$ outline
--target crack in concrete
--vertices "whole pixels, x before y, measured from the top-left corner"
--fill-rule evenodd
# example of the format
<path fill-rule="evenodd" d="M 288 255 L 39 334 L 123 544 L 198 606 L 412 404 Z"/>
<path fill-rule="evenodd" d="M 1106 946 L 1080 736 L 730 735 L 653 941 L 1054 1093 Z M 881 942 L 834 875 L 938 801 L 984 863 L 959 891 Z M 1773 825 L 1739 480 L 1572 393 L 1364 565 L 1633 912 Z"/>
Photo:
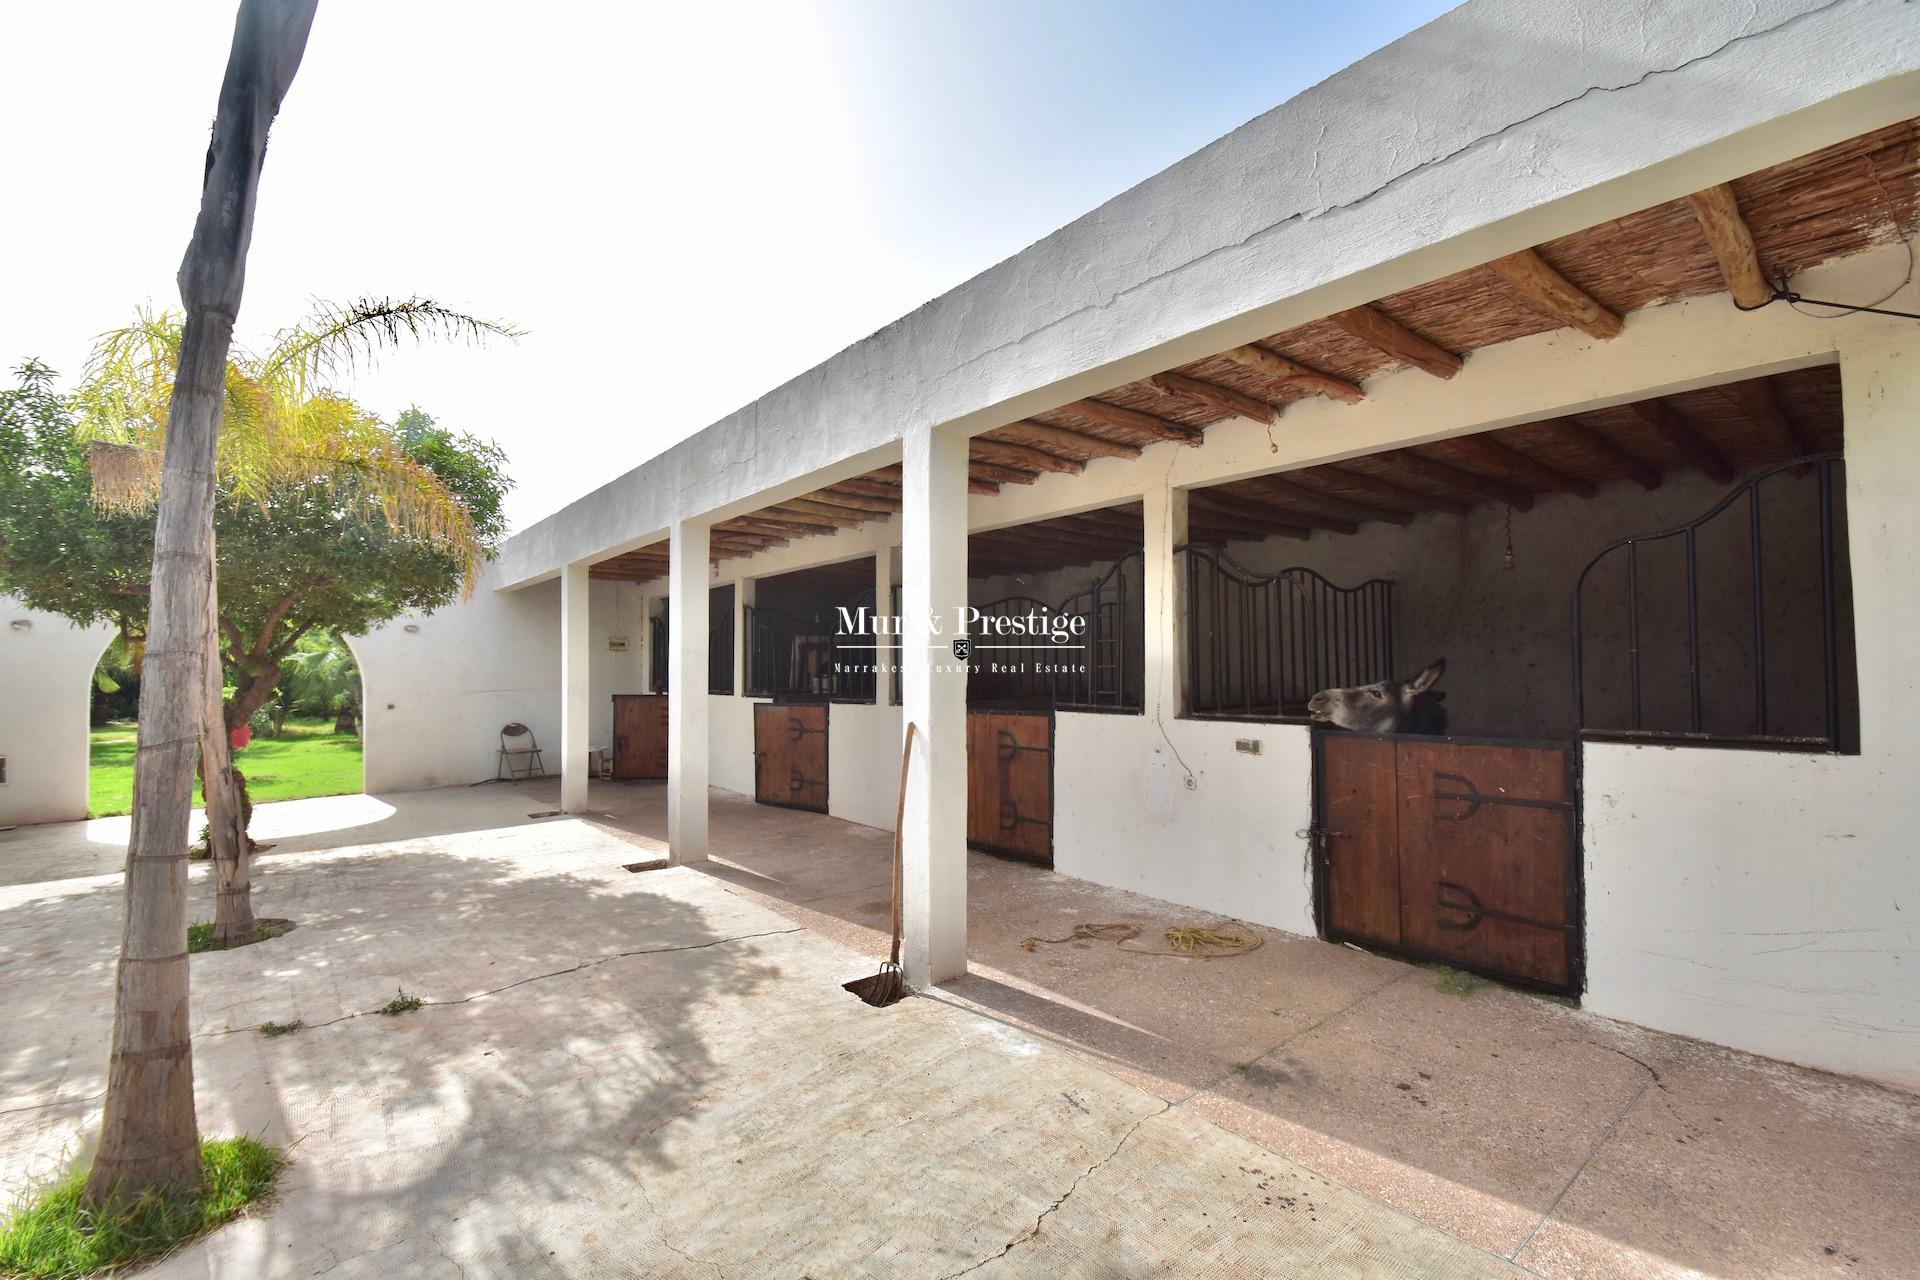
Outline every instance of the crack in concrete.
<path fill-rule="evenodd" d="M 1084 305 L 959 363 L 948 375 L 957 374 L 1084 315 L 1105 311 L 1129 296 L 1208 259 L 1242 249 L 1291 224 L 1309 222 L 1362 205 L 1413 176 L 1442 166 L 1466 153 L 1545 116 L 1597 94 L 1623 93 L 1660 76 L 1672 75 L 1717 56 L 1737 44 L 1771 35 L 1853 0 L 1830 0 L 1817 8 L 1793 14 L 1768 27 L 1734 35 L 1712 49 L 1670 66 L 1650 69 L 1634 79 L 1620 84 L 1590 85 L 1578 93 L 1548 105 L 1475 138 L 1442 155 L 1423 160 L 1360 195 L 1334 204 L 1301 210 L 1259 228 L 1234 241 L 1216 247 L 1110 293 L 1102 300 Z M 1313 153 L 1314 176 L 1319 172 L 1318 146 Z"/>
<path fill-rule="evenodd" d="M 960 1270 L 943 1276 L 940 1280 L 956 1280 L 1008 1255 L 1013 1249 L 1034 1238 L 1040 1233 L 1047 1218 L 1061 1208 L 1088 1178 L 1116 1158 L 1138 1130 L 1149 1120 L 1165 1114 L 1177 1104 L 1163 1099 L 1159 1108 L 1142 1116 L 1130 1125 L 1110 1151 L 1076 1176 L 1064 1192 L 1037 1215 L 1033 1224 L 1011 1240 L 997 1252 L 981 1259 Z"/>
<path fill-rule="evenodd" d="M 646 1189 L 642 1179 L 634 1178 L 633 1186 L 649 1212 L 661 1226 L 659 1241 L 665 1248 L 686 1260 L 712 1269 L 716 1272 L 724 1274 L 724 1269 L 717 1263 L 705 1258 L 696 1257 L 674 1243 L 666 1230 L 666 1220 L 652 1200 Z"/>
<path fill-rule="evenodd" d="M 96 1102 L 105 1097 L 105 1088 L 89 1097 L 57 1099 L 0 1111 L 0 1116 L 7 1116 L 56 1107 Z"/>
<path fill-rule="evenodd" d="M 806 931 L 802 926 L 787 929 L 771 930 L 710 940 L 706 942 L 668 947 L 635 949 L 579 962 L 566 968 L 528 976 L 495 988 L 448 1000 L 422 1000 L 421 1008 L 448 1007 L 471 1003 L 536 982 L 570 975 L 626 958 L 692 951 L 768 937 L 781 936 Z M 344 1014 L 326 1021 L 302 1024 L 302 1031 L 314 1030 L 370 1016 L 388 1016 L 375 1009 Z M 257 1030 L 265 1023 L 195 1033 L 191 1039 L 208 1039 Z"/>
<path fill-rule="evenodd" d="M 1601 1150 L 1611 1139 L 1616 1129 L 1650 1088 L 1654 1087 L 1659 1079 L 1656 1072 L 1650 1079 L 1644 1081 L 1612 1120 L 1575 1171 L 1523 1239 L 1506 1258 L 1517 1263 L 1517 1258 L 1530 1244 L 1537 1233 L 1552 1216 Z"/>

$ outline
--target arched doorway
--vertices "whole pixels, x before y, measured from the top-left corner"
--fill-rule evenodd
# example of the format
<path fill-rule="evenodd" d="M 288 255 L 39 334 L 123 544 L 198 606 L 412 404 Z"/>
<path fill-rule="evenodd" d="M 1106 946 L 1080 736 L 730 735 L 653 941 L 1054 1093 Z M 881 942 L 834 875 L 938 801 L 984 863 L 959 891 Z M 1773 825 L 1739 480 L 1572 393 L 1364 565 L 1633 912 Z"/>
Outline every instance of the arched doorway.
<path fill-rule="evenodd" d="M 234 764 L 245 775 L 254 804 L 360 792 L 364 789 L 362 726 L 362 684 L 358 654 L 344 637 L 326 634 L 306 637 L 287 659 L 273 697 L 253 714 L 244 732 L 234 734 Z M 116 637 L 101 645 L 90 679 L 88 729 L 86 816 L 96 818 L 130 813 L 136 743 L 141 654 Z"/>

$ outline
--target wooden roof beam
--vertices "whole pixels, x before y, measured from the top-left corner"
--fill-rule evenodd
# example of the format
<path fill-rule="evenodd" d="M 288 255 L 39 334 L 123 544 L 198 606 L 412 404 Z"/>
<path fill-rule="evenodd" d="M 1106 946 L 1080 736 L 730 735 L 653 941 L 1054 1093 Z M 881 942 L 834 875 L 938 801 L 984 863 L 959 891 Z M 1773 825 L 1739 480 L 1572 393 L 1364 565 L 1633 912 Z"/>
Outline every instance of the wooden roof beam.
<path fill-rule="evenodd" d="M 1028 469 L 981 461 L 973 458 L 969 464 L 969 474 L 972 479 L 1004 483 L 1031 484 L 1037 480 L 1039 473 Z"/>
<path fill-rule="evenodd" d="M 805 536 L 819 531 L 821 526 L 801 522 L 790 518 L 786 519 L 755 513 L 747 516 L 737 517 L 715 526 L 716 530 L 723 528 L 736 528 L 744 531 L 768 533 L 784 536 Z"/>
<path fill-rule="evenodd" d="M 1117 546 L 1127 547 L 1127 540 L 1110 535 L 1052 526 L 1024 525 L 986 531 L 969 537 L 982 539 L 985 545 L 1000 546 L 1017 555 L 1025 547 L 1091 550 L 1105 552 Z"/>
<path fill-rule="evenodd" d="M 1496 478 L 1521 488 L 1571 493 L 1583 497 L 1593 497 L 1596 487 L 1587 480 L 1562 474 L 1482 434 L 1451 438 L 1445 443 L 1463 453 L 1476 465 L 1492 471 Z"/>
<path fill-rule="evenodd" d="M 1321 529 L 1333 532 L 1352 533 L 1357 531 L 1357 525 L 1348 521 L 1333 519 L 1291 509 L 1284 509 L 1214 489 L 1197 489 L 1190 493 L 1189 522 L 1210 519 L 1226 518 L 1242 523 L 1262 523 L 1308 530 Z"/>
<path fill-rule="evenodd" d="M 1017 431 L 1027 438 L 1023 441 L 1012 442 L 1075 450 L 1101 456 L 1137 459 L 1141 453 L 1141 447 L 1031 420 L 1022 420 L 1009 424 L 1004 430 Z"/>
<path fill-rule="evenodd" d="M 1814 452 L 1787 412 L 1774 383 L 1765 376 L 1723 386 L 1718 389 L 1723 398 L 1733 404 L 1766 435 L 1772 461 L 1784 461 Z"/>
<path fill-rule="evenodd" d="M 970 464 L 968 488 L 970 493 L 989 495 L 998 493 L 1000 482 L 1031 483 L 1036 478 L 1034 474 L 1009 468 L 990 468 L 975 462 Z M 881 483 L 891 483 L 899 487 L 903 481 L 903 470 L 901 464 L 890 464 L 866 473 L 861 479 Z"/>
<path fill-rule="evenodd" d="M 827 487 L 832 490 L 875 497 L 899 499 L 902 494 L 902 485 L 896 481 L 890 482 L 863 476 L 835 481 Z"/>
<path fill-rule="evenodd" d="M 1376 476 L 1353 471 L 1330 463 L 1297 474 L 1304 478 L 1322 480 L 1361 492 L 1382 504 L 1419 511 L 1432 510 L 1458 516 L 1467 514 L 1468 506 L 1445 497 L 1407 488 Z"/>
<path fill-rule="evenodd" d="M 1270 522 L 1265 520 L 1246 520 L 1204 509 L 1189 512 L 1190 539 L 1208 540 L 1208 535 L 1222 536 L 1245 540 L 1260 540 L 1276 536 L 1305 540 L 1311 536 L 1311 530 L 1301 525 Z"/>
<path fill-rule="evenodd" d="M 1620 317 L 1561 275 L 1532 248 L 1491 261 L 1487 266 L 1511 289 L 1530 305 L 1550 318 L 1577 329 L 1597 339 L 1607 340 L 1619 335 L 1622 325 Z"/>
<path fill-rule="evenodd" d="M 1168 371 L 1148 378 L 1149 383 L 1165 394 L 1199 404 L 1231 416 L 1248 418 L 1263 424 L 1271 424 L 1278 414 L 1273 406 L 1229 387 L 1201 380 L 1173 371 Z"/>
<path fill-rule="evenodd" d="M 1283 385 L 1347 403 L 1356 403 L 1364 398 L 1364 391 L 1356 385 L 1317 371 L 1261 346 L 1250 344 L 1221 353 L 1224 358 Z"/>
<path fill-rule="evenodd" d="M 1090 519 L 1079 515 L 1064 517 L 1055 517 L 1048 523 L 1068 530 L 1084 532 L 1126 544 L 1133 550 L 1139 550 L 1144 535 L 1139 523 L 1134 523 L 1130 528 L 1126 525 Z"/>
<path fill-rule="evenodd" d="M 1299 485 L 1289 478 L 1276 475 L 1255 477 L 1250 483 L 1289 503 L 1302 503 L 1344 518 L 1356 521 L 1384 521 L 1400 525 L 1409 524 L 1412 518 L 1408 513 L 1364 504 Z"/>
<path fill-rule="evenodd" d="M 852 513 L 836 507 L 826 514 L 814 512 L 801 505 L 805 500 L 795 499 L 783 504 L 777 504 L 754 514 L 774 519 L 813 526 L 818 529 L 846 527 L 858 524 L 862 521 L 854 518 Z"/>
<path fill-rule="evenodd" d="M 1573 417 L 1565 417 L 1546 423 L 1557 432 L 1616 468 L 1626 471 L 1630 479 L 1649 491 L 1658 489 L 1663 481 L 1658 470 L 1596 430 Z"/>
<path fill-rule="evenodd" d="M 1405 450 L 1398 450 L 1376 456 L 1392 466 L 1427 483 L 1443 488 L 1462 490 L 1482 499 L 1501 502 L 1519 511 L 1529 511 L 1533 504 L 1533 495 L 1511 485 L 1443 464 Z"/>
<path fill-rule="evenodd" d="M 1462 357 L 1414 333 L 1371 305 L 1365 305 L 1328 316 L 1329 321 L 1353 337 L 1399 360 L 1440 378 L 1451 378 L 1463 367 Z"/>
<path fill-rule="evenodd" d="M 1096 400 L 1088 399 L 1062 406 L 1063 410 L 1079 414 L 1110 426 L 1142 432 L 1158 440 L 1165 440 L 1196 446 L 1201 443 L 1202 435 L 1200 431 L 1141 412 Z"/>
<path fill-rule="evenodd" d="M 1772 297 L 1773 289 L 1767 280 L 1749 227 L 1740 211 L 1735 193 L 1730 184 L 1721 184 L 1687 196 L 1687 201 L 1719 266 L 1720 273 L 1736 306 L 1747 310 L 1765 305 Z"/>
<path fill-rule="evenodd" d="M 1672 408 L 1662 400 L 1654 399 L 1633 403 L 1629 407 L 1644 421 L 1654 428 L 1690 465 L 1720 484 L 1730 483 L 1736 473 L 1730 462 Z"/>
<path fill-rule="evenodd" d="M 840 507 L 871 511 L 879 513 L 892 513 L 900 511 L 902 505 L 900 496 L 878 497 L 854 493 L 843 493 L 829 487 L 809 495 L 809 499 Z"/>
<path fill-rule="evenodd" d="M 974 436 L 969 442 L 970 456 L 1005 465 L 1075 475 L 1084 472 L 1085 464 L 1077 460 L 1059 456 L 1031 446 Z"/>
<path fill-rule="evenodd" d="M 812 497 L 796 497 L 781 505 L 784 509 L 844 520 L 845 523 L 856 524 L 877 518 L 880 513 L 825 501 Z"/>

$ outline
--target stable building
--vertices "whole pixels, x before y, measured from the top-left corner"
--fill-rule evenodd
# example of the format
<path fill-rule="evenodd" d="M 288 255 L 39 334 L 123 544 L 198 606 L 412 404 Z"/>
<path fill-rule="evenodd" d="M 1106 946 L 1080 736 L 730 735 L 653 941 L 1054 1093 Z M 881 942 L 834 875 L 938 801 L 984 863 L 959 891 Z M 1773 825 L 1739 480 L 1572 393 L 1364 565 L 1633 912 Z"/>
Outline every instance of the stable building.
<path fill-rule="evenodd" d="M 1913 261 L 1920 222 L 1920 27 L 1902 5 L 1865 0 L 1620 17 L 1610 7 L 1469 1 L 512 538 L 469 603 L 362 638 L 369 791 L 487 778 L 499 724 L 527 722 L 563 765 L 562 808 L 587 812 L 595 777 L 664 780 L 674 861 L 709 858 L 708 788 L 891 828 L 903 732 L 917 729 L 905 810 L 907 973 L 925 987 L 966 971 L 968 847 L 1265 926 L 1450 964 L 1575 998 L 1598 1013 L 1814 1066 L 1920 1088 L 1919 861 L 1913 856 L 1920 689 L 1909 654 L 1920 623 L 1920 320 Z M 1354 733 L 1313 723 L 1316 692 L 1400 679 L 1443 657 L 1446 734 Z M 1036 635 L 993 620 L 1054 619 Z"/>

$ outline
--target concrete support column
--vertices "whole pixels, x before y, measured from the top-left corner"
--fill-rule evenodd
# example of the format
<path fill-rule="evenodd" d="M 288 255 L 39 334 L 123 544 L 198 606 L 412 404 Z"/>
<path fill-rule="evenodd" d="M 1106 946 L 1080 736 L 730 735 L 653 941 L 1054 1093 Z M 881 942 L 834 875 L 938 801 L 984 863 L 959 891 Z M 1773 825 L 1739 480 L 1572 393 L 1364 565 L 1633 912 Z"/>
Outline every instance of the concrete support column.
<path fill-rule="evenodd" d="M 900 642 L 899 636 L 875 635 L 876 648 L 872 655 L 878 670 L 876 676 L 875 705 L 888 706 L 892 701 L 893 677 L 887 668 L 900 658 L 897 646 Z M 875 600 L 874 612 L 877 617 L 886 617 L 892 613 L 892 593 L 894 580 L 892 548 L 883 546 L 876 551 L 874 580 Z"/>
<path fill-rule="evenodd" d="M 589 671 L 591 644 L 589 633 L 589 597 L 590 585 L 588 565 L 584 560 L 564 567 L 561 576 L 561 645 L 560 808 L 569 814 L 586 810 L 588 797 L 588 752 L 590 745 L 590 702 Z"/>
<path fill-rule="evenodd" d="M 709 723 L 708 686 L 710 528 L 705 522 L 677 520 L 670 530 L 668 660 L 668 828 L 669 860 L 676 865 L 706 861 L 708 854 Z"/>
<path fill-rule="evenodd" d="M 1920 344 L 1916 344 L 1913 321 L 1859 317 L 1837 324 L 1845 434 L 1846 519 L 1856 668 L 1859 674 L 1859 746 L 1862 755 L 1881 762 L 1920 760 L 1920 687 L 1912 676 L 1914 636 L 1920 635 L 1920 559 L 1913 530 L 1912 478 L 1920 472 L 1920 433 L 1914 430 L 1915 407 L 1920 405 Z M 1890 306 L 1912 306 L 1895 300 Z"/>
<path fill-rule="evenodd" d="M 1188 538 L 1188 491 L 1164 483 L 1143 493 L 1144 688 L 1145 714 L 1164 722 L 1178 717 L 1185 712 L 1184 628 L 1185 624 L 1184 574 L 1173 550 Z"/>
<path fill-rule="evenodd" d="M 734 602 L 734 690 L 736 696 L 745 696 L 748 691 L 749 661 L 751 638 L 748 632 L 748 611 L 755 602 L 755 580 L 743 578 L 736 582 Z"/>
<path fill-rule="evenodd" d="M 904 439 L 901 582 L 903 589 L 903 723 L 918 726 L 902 828 L 904 868 L 904 962 L 908 983 L 920 990 L 966 973 L 966 664 L 956 661 L 951 648 L 967 598 L 967 440 L 960 435 L 918 428 Z"/>

